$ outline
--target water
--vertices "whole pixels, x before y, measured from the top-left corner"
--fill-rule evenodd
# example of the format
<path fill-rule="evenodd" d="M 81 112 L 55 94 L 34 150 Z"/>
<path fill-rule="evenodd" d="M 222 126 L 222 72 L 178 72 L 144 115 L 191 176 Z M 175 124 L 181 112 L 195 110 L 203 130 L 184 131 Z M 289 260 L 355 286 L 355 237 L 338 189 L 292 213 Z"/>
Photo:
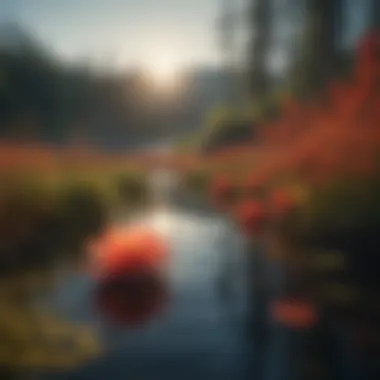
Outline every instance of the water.
<path fill-rule="evenodd" d="M 133 224 L 149 224 L 165 235 L 171 246 L 170 258 L 167 269 L 167 275 L 170 291 L 170 301 L 165 310 L 147 325 L 137 330 L 125 330 L 114 328 L 99 318 L 92 304 L 93 279 L 85 276 L 76 276 L 67 280 L 61 287 L 54 298 L 55 306 L 71 320 L 84 322 L 94 327 L 103 342 L 106 352 L 104 356 L 75 371 L 52 376 L 53 379 L 82 380 L 124 379 L 133 380 L 192 380 L 203 379 L 214 380 L 233 379 L 294 380 L 302 367 L 303 355 L 310 339 L 309 332 L 273 325 L 265 343 L 254 348 L 245 331 L 247 310 L 245 249 L 243 240 L 230 224 L 215 214 L 201 209 L 196 211 L 195 205 L 179 208 L 167 203 L 167 195 L 171 193 L 167 175 L 155 193 L 158 207 L 144 215 L 133 219 Z M 272 297 L 276 298 L 281 292 L 282 273 L 280 268 L 268 266 L 266 276 L 273 284 Z M 221 275 L 227 267 L 229 272 L 228 291 L 220 286 Z M 342 363 L 346 370 L 351 362 L 346 357 Z M 351 378 L 355 379 L 362 378 L 350 370 Z M 119 224 L 132 222 L 121 218 Z M 261 378 L 256 371 L 262 369 Z"/>
<path fill-rule="evenodd" d="M 135 331 L 125 331 L 113 328 L 98 319 L 91 303 L 93 282 L 88 277 L 77 277 L 69 279 L 59 290 L 55 302 L 60 311 L 73 320 L 92 324 L 102 338 L 107 351 L 105 356 L 81 369 L 57 377 L 68 379 L 90 379 L 94 380 L 108 378 L 115 380 L 128 378 L 129 380 L 172 379 L 243 379 L 245 373 L 247 353 L 242 326 L 245 308 L 244 281 L 237 281 L 244 279 L 244 266 L 241 260 L 242 240 L 218 217 L 201 215 L 193 211 L 170 208 L 161 208 L 133 222 L 149 224 L 166 234 L 171 246 L 171 252 L 167 270 L 171 293 L 169 305 L 157 318 L 143 328 Z M 232 289 L 234 293 L 233 300 L 229 301 L 221 298 L 218 284 L 225 256 L 233 253 L 231 272 L 234 279 Z"/>

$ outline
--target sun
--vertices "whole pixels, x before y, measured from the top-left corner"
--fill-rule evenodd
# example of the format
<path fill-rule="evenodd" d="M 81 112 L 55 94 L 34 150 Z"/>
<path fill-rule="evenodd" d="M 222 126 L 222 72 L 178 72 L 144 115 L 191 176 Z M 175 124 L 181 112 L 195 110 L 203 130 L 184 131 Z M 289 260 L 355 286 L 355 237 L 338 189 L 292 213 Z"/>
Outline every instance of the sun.
<path fill-rule="evenodd" d="M 158 87 L 163 88 L 167 88 L 169 89 L 175 87 L 178 81 L 179 69 L 177 64 L 173 56 L 167 54 L 165 55 L 160 55 L 156 56 L 150 63 L 150 70 L 153 81 Z"/>

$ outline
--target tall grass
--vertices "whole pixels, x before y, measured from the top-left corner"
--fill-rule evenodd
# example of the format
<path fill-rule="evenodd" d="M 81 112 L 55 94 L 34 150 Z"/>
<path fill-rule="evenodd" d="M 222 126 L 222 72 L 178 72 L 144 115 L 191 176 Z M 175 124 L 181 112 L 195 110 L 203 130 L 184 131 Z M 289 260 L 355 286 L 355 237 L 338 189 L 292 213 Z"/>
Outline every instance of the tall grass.
<path fill-rule="evenodd" d="M 97 155 L 96 161 L 62 158 L 43 162 L 37 154 L 28 159 L 27 154 L 20 155 L 20 151 L 32 152 L 26 145 L 20 148 L 4 146 L 0 152 L 0 162 L 6 164 L 0 171 L 0 299 L 2 306 L 0 316 L 0 372 L 4 378 L 17 377 L 20 371 L 36 370 L 41 371 L 64 369 L 80 364 L 92 358 L 101 351 L 94 334 L 85 326 L 76 326 L 66 322 L 37 306 L 37 300 L 46 295 L 67 269 L 79 269 L 82 265 L 87 244 L 103 231 L 112 218 L 113 210 L 124 206 L 123 202 L 128 200 L 129 205 L 140 203 L 147 191 L 144 175 L 134 167 L 134 179 L 139 179 L 134 191 L 120 193 L 120 180 L 132 170 L 126 159 L 116 163 Z M 67 351 L 64 346 L 71 346 Z"/>

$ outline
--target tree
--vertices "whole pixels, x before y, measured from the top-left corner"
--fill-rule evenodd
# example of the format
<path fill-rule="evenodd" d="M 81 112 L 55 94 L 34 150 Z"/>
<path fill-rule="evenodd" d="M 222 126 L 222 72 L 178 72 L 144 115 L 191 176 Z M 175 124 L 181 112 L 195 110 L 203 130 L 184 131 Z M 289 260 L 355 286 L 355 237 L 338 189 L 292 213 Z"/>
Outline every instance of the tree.
<path fill-rule="evenodd" d="M 249 78 L 251 94 L 255 102 L 258 101 L 268 93 L 270 81 L 268 70 L 268 54 L 270 50 L 271 42 L 272 20 L 272 1 L 268 0 L 253 0 L 250 13 L 251 35 L 251 45 L 249 51 Z"/>
<path fill-rule="evenodd" d="M 306 0 L 305 17 L 305 24 L 303 28 L 303 36 L 298 56 L 295 60 L 293 76 L 293 82 L 295 93 L 300 96 L 307 96 L 312 95 L 321 90 L 326 82 L 335 72 L 339 56 L 339 40 L 342 29 L 342 12 L 343 0 Z"/>
<path fill-rule="evenodd" d="M 78 135 L 77 130 L 80 125 L 80 136 L 86 136 L 86 142 L 101 148 L 122 151 L 139 143 L 166 135 L 172 131 L 166 125 L 175 125 L 181 122 L 180 108 L 187 102 L 185 90 L 164 103 L 164 97 L 155 95 L 153 85 L 141 72 L 118 73 L 104 70 L 98 71 L 90 67 L 87 62 L 70 65 L 56 59 L 36 41 L 21 29 L 16 32 L 7 26 L 4 31 L 0 26 L 0 136 L 15 139 L 42 140 L 49 143 L 70 144 Z"/>
<path fill-rule="evenodd" d="M 371 18 L 371 27 L 376 29 L 380 29 L 380 1 L 376 0 L 371 0 L 371 6 L 370 10 Z"/>

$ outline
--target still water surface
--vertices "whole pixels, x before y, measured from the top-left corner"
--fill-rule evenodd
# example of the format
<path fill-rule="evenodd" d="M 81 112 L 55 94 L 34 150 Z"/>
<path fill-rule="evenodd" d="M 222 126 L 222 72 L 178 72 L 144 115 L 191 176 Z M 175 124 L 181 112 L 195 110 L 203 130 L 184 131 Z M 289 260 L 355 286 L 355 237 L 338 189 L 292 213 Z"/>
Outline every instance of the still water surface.
<path fill-rule="evenodd" d="M 92 295 L 93 283 L 91 278 L 81 276 L 69 279 L 59 290 L 55 302 L 58 309 L 72 320 L 84 322 L 93 325 L 103 341 L 107 354 L 103 357 L 81 369 L 57 377 L 67 379 L 85 379 L 100 380 L 107 379 L 150 380 L 163 379 L 167 380 L 224 379 L 245 379 L 248 350 L 242 329 L 245 311 L 243 241 L 225 221 L 215 215 L 182 209 L 162 207 L 144 216 L 137 218 L 133 223 L 151 225 L 166 235 L 170 243 L 171 249 L 167 270 L 170 292 L 170 301 L 165 310 L 146 326 L 137 330 L 129 331 L 114 328 L 99 318 L 92 305 Z M 227 299 L 221 296 L 219 279 L 227 263 L 229 268 L 233 297 Z"/>

